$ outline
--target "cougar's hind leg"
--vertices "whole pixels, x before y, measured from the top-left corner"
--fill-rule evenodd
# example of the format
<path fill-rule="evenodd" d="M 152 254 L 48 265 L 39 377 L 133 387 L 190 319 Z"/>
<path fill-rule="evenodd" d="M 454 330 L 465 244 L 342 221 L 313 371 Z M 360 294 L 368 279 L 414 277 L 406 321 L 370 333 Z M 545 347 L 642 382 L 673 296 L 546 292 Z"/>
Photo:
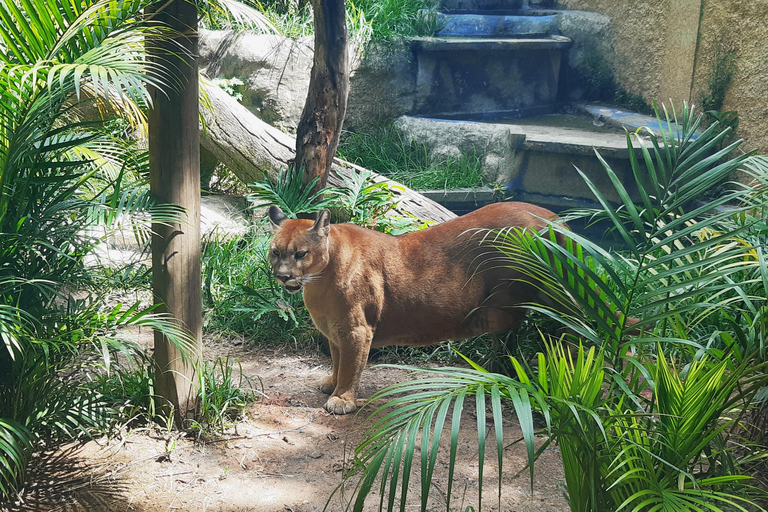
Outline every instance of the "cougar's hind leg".
<path fill-rule="evenodd" d="M 338 378 L 339 364 L 340 357 L 339 350 L 339 345 L 329 339 L 328 341 L 329 345 L 329 350 L 332 362 L 332 373 L 321 380 L 319 386 L 319 390 L 324 393 L 330 395 L 335 390 Z"/>

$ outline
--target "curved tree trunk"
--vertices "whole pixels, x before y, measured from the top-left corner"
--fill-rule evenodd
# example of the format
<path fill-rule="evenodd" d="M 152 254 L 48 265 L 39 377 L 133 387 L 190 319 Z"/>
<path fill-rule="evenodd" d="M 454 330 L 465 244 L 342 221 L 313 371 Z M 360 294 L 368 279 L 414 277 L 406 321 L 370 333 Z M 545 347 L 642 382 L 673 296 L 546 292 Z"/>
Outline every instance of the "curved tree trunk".
<path fill-rule="evenodd" d="M 259 119 L 245 107 L 217 86 L 206 86 L 203 82 L 201 105 L 202 122 L 201 133 L 201 145 L 204 150 L 226 166 L 244 183 L 251 183 L 263 179 L 265 174 L 274 178 L 280 169 L 285 169 L 294 157 L 295 139 Z M 400 184 L 374 174 L 376 181 L 387 181 L 397 186 L 394 190 L 398 197 L 397 211 L 402 214 L 410 214 L 421 220 L 440 222 L 454 218 L 455 214 L 435 202 Z M 328 184 L 335 186 L 344 186 L 341 176 L 360 172 L 363 168 L 334 158 L 328 178 Z"/>
<path fill-rule="evenodd" d="M 342 125 L 346 111 L 349 88 L 349 61 L 347 48 L 348 34 L 344 0 L 312 0 L 315 32 L 314 59 L 310 77 L 308 96 L 297 128 L 296 149 L 296 157 L 291 170 L 295 172 L 302 172 L 302 181 L 305 185 L 319 177 L 315 190 L 323 189 L 327 185 L 328 174 L 339 143 Z"/>

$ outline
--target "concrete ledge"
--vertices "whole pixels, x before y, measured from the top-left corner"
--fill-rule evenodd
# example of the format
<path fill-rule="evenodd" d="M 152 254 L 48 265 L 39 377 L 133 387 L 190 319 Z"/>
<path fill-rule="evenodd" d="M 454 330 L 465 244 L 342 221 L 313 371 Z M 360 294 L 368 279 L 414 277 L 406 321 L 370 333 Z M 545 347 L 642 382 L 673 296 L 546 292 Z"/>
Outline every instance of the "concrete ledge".
<path fill-rule="evenodd" d="M 545 37 L 555 32 L 556 22 L 554 15 L 535 16 L 480 14 L 444 14 L 440 16 L 440 22 L 445 26 L 437 33 L 437 37 L 520 37 L 525 36 Z"/>
<path fill-rule="evenodd" d="M 538 50 L 558 50 L 567 49 L 571 44 L 571 40 L 565 37 L 552 35 L 546 38 L 529 38 L 507 39 L 485 38 L 427 38 L 421 37 L 412 39 L 411 43 L 414 49 L 424 52 L 512 52 Z"/>
<path fill-rule="evenodd" d="M 494 202 L 497 198 L 497 194 L 496 190 L 489 187 L 480 187 L 478 188 L 461 188 L 445 190 L 436 190 L 420 191 L 421 194 L 439 203 L 450 202 L 463 202 L 486 203 Z"/>
<path fill-rule="evenodd" d="M 477 188 L 462 188 L 446 190 L 436 190 L 420 191 L 422 195 L 440 204 L 458 215 L 462 215 L 475 210 L 483 206 L 497 202 L 503 199 L 503 193 L 489 187 L 479 187 Z"/>
<path fill-rule="evenodd" d="M 575 104 L 576 108 L 591 115 L 595 118 L 607 123 L 627 130 L 633 132 L 641 128 L 648 128 L 654 135 L 659 135 L 662 127 L 667 132 L 671 131 L 676 134 L 680 133 L 682 129 L 679 125 L 662 121 L 660 122 L 656 117 L 625 111 L 615 108 L 602 105 L 584 104 Z"/>

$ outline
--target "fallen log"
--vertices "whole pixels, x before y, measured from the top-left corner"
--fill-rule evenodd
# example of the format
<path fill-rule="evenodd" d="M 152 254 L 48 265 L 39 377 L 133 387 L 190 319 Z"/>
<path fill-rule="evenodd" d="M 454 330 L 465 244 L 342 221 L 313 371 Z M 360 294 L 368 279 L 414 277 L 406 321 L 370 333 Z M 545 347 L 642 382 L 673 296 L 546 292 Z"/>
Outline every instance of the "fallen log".
<path fill-rule="evenodd" d="M 275 178 L 279 170 L 288 168 L 288 162 L 295 158 L 295 138 L 273 127 L 261 120 L 219 87 L 201 82 L 202 97 L 201 102 L 201 145 L 203 150 L 216 160 L 222 163 L 239 179 L 246 184 L 261 180 L 266 175 Z M 387 182 L 394 186 L 393 191 L 397 196 L 398 204 L 396 211 L 401 214 L 411 215 L 422 221 L 443 222 L 457 216 L 437 203 L 398 183 L 373 172 L 375 182 Z M 363 171 L 361 167 L 335 158 L 327 183 L 332 186 L 345 186 L 342 177 Z"/>

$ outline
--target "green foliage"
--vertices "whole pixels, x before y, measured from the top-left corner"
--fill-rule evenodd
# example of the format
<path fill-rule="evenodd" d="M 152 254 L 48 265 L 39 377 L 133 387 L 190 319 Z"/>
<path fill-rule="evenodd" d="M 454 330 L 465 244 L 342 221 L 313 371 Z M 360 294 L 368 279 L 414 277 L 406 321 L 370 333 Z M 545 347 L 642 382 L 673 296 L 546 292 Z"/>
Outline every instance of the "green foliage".
<path fill-rule="evenodd" d="M 10 496 L 23 485 L 29 453 L 33 448 L 34 437 L 30 431 L 22 425 L 13 420 L 0 418 L 0 497 Z M 0 498 L 0 502 L 5 501 Z"/>
<path fill-rule="evenodd" d="M 0 493 L 4 498 L 16 491 L 23 478 L 23 468 L 32 451 L 109 427 L 112 413 L 103 398 L 84 383 L 90 365 L 98 359 L 108 372 L 113 352 L 124 350 L 126 345 L 113 336 L 116 330 L 132 324 L 162 329 L 187 353 L 189 335 L 151 310 L 139 311 L 138 305 L 105 307 L 85 261 L 111 230 L 129 221 L 140 238 L 147 238 L 150 218 L 157 222 L 180 222 L 180 210 L 172 207 L 154 207 L 143 180 L 147 176 L 146 154 L 120 139 L 128 126 L 139 128 L 143 125 L 142 109 L 152 102 L 146 84 L 162 88 L 168 76 L 161 66 L 142 57 L 145 39 L 167 36 L 168 31 L 145 20 L 143 10 L 151 1 L 106 0 L 77 2 L 44 1 L 0 3 L 0 341 L 0 408 L 3 425 L 0 459 L 10 463 L 0 465 Z M 107 119 L 98 120 L 93 103 L 101 107 Z M 121 115 L 125 121 L 109 120 Z"/>
<path fill-rule="evenodd" d="M 335 202 L 335 197 L 343 193 L 340 189 L 329 187 L 317 192 L 312 191 L 315 184 L 319 181 L 319 177 L 314 178 L 310 183 L 305 186 L 301 179 L 302 172 L 299 170 L 295 172 L 285 169 L 281 169 L 276 181 L 272 181 L 266 176 L 264 180 L 248 185 L 253 192 L 246 197 L 249 201 L 257 203 L 261 206 L 278 206 L 290 218 L 297 218 L 298 215 L 316 213 L 333 206 Z"/>
<path fill-rule="evenodd" d="M 212 82 L 222 88 L 226 93 L 234 98 L 239 101 L 241 101 L 243 96 L 239 89 L 245 83 L 240 79 L 236 77 L 230 79 L 222 78 L 216 78 L 212 80 Z"/>
<path fill-rule="evenodd" d="M 233 362 L 228 358 L 217 358 L 213 363 L 204 362 L 197 373 L 198 379 L 198 413 L 196 419 L 192 422 L 191 430 L 196 433 L 198 439 L 208 437 L 217 434 L 224 434 L 226 429 L 230 427 L 232 422 L 241 418 L 247 406 L 256 401 L 259 394 L 257 390 L 251 388 L 251 383 L 243 375 L 239 361 L 235 360 L 239 372 L 235 375 Z"/>
<path fill-rule="evenodd" d="M 102 401 L 113 409 L 115 414 L 114 420 L 129 428 L 154 422 L 165 425 L 169 418 L 162 418 L 159 414 L 161 410 L 156 401 L 154 386 L 155 365 L 150 353 L 133 348 L 125 357 L 117 361 L 108 372 L 104 366 L 96 369 L 89 385 L 91 392 L 100 394 Z"/>
<path fill-rule="evenodd" d="M 442 433 L 451 409 L 451 455 L 448 462 L 450 487 L 455 468 L 455 447 L 465 397 L 476 397 L 479 456 L 478 478 L 482 487 L 487 405 L 490 401 L 500 468 L 504 443 L 501 437 L 502 403 L 508 401 L 521 423 L 531 471 L 536 457 L 550 442 L 556 442 L 562 455 L 570 508 L 575 511 L 624 510 L 630 511 L 749 510 L 765 493 L 751 486 L 741 456 L 749 458 L 756 447 L 740 440 L 739 422 L 756 396 L 764 396 L 766 377 L 764 313 L 768 278 L 763 248 L 765 244 L 765 184 L 768 168 L 764 158 L 735 153 L 739 141 L 720 148 L 729 131 L 715 123 L 699 133 L 701 121 L 686 104 L 679 118 L 674 111 L 656 115 L 667 124 L 647 142 L 636 134 L 627 134 L 627 144 L 640 143 L 640 150 L 630 152 L 638 205 L 607 163 L 597 154 L 620 202 L 617 207 L 583 174 L 602 208 L 573 214 L 607 222 L 626 247 L 624 253 L 613 253 L 555 223 L 543 234 L 510 229 L 492 235 L 512 262 L 542 281 L 553 297 L 564 302 L 557 312 L 536 304 L 529 307 L 562 323 L 581 341 L 598 346 L 587 350 L 580 344 L 575 358 L 557 341 L 545 340 L 546 352 L 538 355 L 536 370 L 513 358 L 516 379 L 487 372 L 473 363 L 473 370 L 451 368 L 425 371 L 432 377 L 394 385 L 373 397 L 391 399 L 373 414 L 369 431 L 356 453 L 358 464 L 352 473 L 360 480 L 350 506 L 359 511 L 379 476 L 380 508 L 392 505 L 399 491 L 402 503 L 414 458 L 420 457 L 422 475 L 432 474 Z M 698 201 L 705 192 L 721 185 L 739 167 L 754 173 L 758 187 L 734 186 L 708 203 Z M 548 442 L 536 449 L 532 412 L 541 413 L 546 424 Z M 421 491 L 423 511 L 430 488 L 424 482 Z M 562 246 L 556 242 L 555 232 L 567 240 Z"/>
<path fill-rule="evenodd" d="M 437 2 L 430 0 L 358 0 L 354 2 L 350 1 L 349 5 L 364 13 L 371 26 L 371 37 L 377 40 L 388 40 L 396 37 L 433 36 L 439 28 L 439 21 L 437 13 Z"/>
<path fill-rule="evenodd" d="M 416 190 L 445 189 L 480 186 L 484 182 L 480 169 L 480 158 L 475 154 L 469 155 L 463 154 L 459 160 L 449 159 L 439 163 L 430 161 L 429 150 L 425 145 L 407 140 L 405 135 L 393 126 L 386 126 L 369 133 L 360 133 L 344 132 L 339 148 L 339 157 L 388 177 Z"/>
<path fill-rule="evenodd" d="M 342 217 L 362 226 L 375 229 L 392 234 L 398 234 L 426 227 L 424 223 L 418 225 L 415 218 L 395 216 L 390 213 L 397 207 L 396 196 L 404 190 L 383 179 L 376 179 L 370 171 L 363 169 L 359 172 L 353 171 L 342 177 L 345 187 L 327 187 L 317 192 L 311 192 L 319 177 L 315 179 L 305 186 L 298 177 L 301 173 L 295 174 L 282 169 L 274 183 L 267 176 L 263 181 L 248 185 L 254 191 L 246 198 L 259 207 L 275 205 L 280 207 L 289 218 L 296 218 L 300 215 L 314 214 L 327 208 L 339 211 Z"/>
<path fill-rule="evenodd" d="M 260 8 L 260 4 L 256 1 L 220 0 L 203 0 L 197 3 L 202 16 L 200 21 L 203 26 L 211 30 L 222 29 L 249 30 L 264 33 L 280 33 L 278 29 Z"/>

